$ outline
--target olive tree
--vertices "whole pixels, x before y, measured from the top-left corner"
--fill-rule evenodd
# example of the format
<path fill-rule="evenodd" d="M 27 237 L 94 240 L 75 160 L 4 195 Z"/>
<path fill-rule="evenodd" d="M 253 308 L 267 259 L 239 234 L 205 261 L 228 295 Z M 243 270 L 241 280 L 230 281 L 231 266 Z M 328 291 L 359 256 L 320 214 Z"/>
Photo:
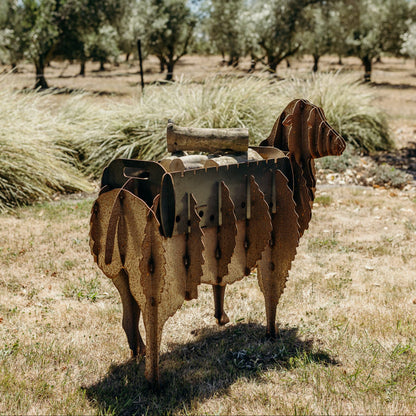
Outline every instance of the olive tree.
<path fill-rule="evenodd" d="M 281 62 L 299 51 L 302 43 L 299 34 L 302 30 L 305 24 L 305 13 L 307 6 L 322 2 L 319 0 L 271 0 L 267 2 L 256 1 L 252 6 L 254 25 L 257 36 L 257 41 L 261 55 L 258 59 L 264 62 L 271 72 L 276 72 L 277 67 Z"/>
<path fill-rule="evenodd" d="M 28 42 L 28 47 L 26 54 L 35 66 L 36 76 L 35 88 L 39 88 L 44 89 L 48 87 L 44 71 L 47 64 L 52 57 L 58 40 L 59 34 L 58 17 L 60 4 L 55 0 L 23 0 L 23 15 L 24 23 L 28 29 L 25 34 Z"/>
<path fill-rule="evenodd" d="M 111 25 L 104 25 L 99 28 L 97 32 L 93 32 L 86 35 L 84 39 L 84 51 L 87 59 L 100 63 L 99 71 L 104 71 L 105 69 L 104 64 L 111 60 L 116 61 L 120 53 L 117 42 L 117 32 Z"/>
<path fill-rule="evenodd" d="M 380 56 L 383 52 L 397 55 L 401 49 L 402 37 L 407 29 L 407 21 L 409 9 L 409 5 L 407 0 L 346 0 L 340 9 L 341 17 L 341 21 L 346 28 L 348 33 L 345 42 L 345 50 L 348 55 L 357 57 L 361 60 L 364 67 L 364 81 L 371 81 L 372 66 L 376 58 Z"/>
<path fill-rule="evenodd" d="M 24 57 L 24 52 L 27 46 L 27 39 L 24 35 L 25 28 L 21 17 L 22 7 L 18 0 L 4 0 L 4 2 L 0 3 L 0 58 L 3 63 L 10 64 L 14 70 L 20 60 L 21 61 Z"/>
<path fill-rule="evenodd" d="M 406 56 L 408 56 L 413 59 L 415 60 L 415 68 L 416 66 L 416 23 L 412 23 L 414 24 L 409 24 L 409 28 L 407 32 L 402 36 L 403 43 L 401 49 L 401 53 Z"/>
<path fill-rule="evenodd" d="M 305 17 L 306 23 L 305 27 L 301 35 L 301 52 L 312 55 L 314 63 L 312 68 L 313 72 L 317 72 L 320 58 L 325 55 L 330 53 L 336 51 L 338 36 L 340 33 L 340 26 L 339 15 L 336 10 L 330 5 L 327 3 L 322 5 L 314 5 L 308 10 Z"/>
<path fill-rule="evenodd" d="M 146 30 L 144 37 L 145 44 L 148 52 L 157 56 L 163 68 L 167 68 L 166 80 L 172 80 L 174 67 L 181 57 L 187 54 L 193 35 L 194 28 L 196 24 L 196 19 L 188 5 L 186 0 L 145 0 L 145 14 L 144 18 Z"/>
<path fill-rule="evenodd" d="M 245 10 L 244 0 L 231 0 L 225 2 L 221 0 L 211 0 L 206 3 L 207 16 L 205 26 L 207 32 L 211 43 L 215 51 L 220 53 L 225 61 L 225 55 L 228 55 L 228 65 L 237 66 L 240 58 L 245 54 L 245 44 L 246 28 L 242 25 L 242 21 L 241 17 Z"/>

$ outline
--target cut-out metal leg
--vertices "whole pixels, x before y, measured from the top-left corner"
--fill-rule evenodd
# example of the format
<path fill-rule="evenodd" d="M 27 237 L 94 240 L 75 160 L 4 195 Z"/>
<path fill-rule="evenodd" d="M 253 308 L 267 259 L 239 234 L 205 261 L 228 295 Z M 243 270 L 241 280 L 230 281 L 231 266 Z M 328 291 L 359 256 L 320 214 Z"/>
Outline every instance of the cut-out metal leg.
<path fill-rule="evenodd" d="M 215 313 L 214 315 L 217 321 L 217 324 L 222 326 L 223 325 L 227 324 L 229 322 L 229 318 L 225 312 L 224 311 L 224 303 L 225 285 L 221 286 L 222 285 L 213 285 L 214 300 L 215 306 Z"/>
<path fill-rule="evenodd" d="M 136 301 L 132 295 L 129 287 L 128 276 L 124 270 L 122 270 L 117 277 L 113 279 L 113 282 L 120 294 L 123 308 L 123 312 L 122 325 L 127 337 L 131 352 L 133 357 L 141 356 L 145 355 L 146 348 L 139 331 L 139 327 L 140 309 Z"/>
<path fill-rule="evenodd" d="M 275 278 L 271 269 L 271 257 L 272 251 L 270 247 L 266 247 L 261 260 L 258 264 L 257 274 L 260 287 L 263 293 L 265 301 L 266 323 L 266 336 L 269 338 L 275 338 L 276 334 L 278 331 L 276 324 L 276 314 L 277 306 L 280 296 L 279 283 Z"/>
<path fill-rule="evenodd" d="M 275 177 L 276 203 L 276 213 L 272 213 L 272 221 L 273 229 L 270 236 L 269 244 L 262 254 L 262 258 L 258 263 L 258 279 L 260 287 L 265 299 L 267 325 L 266 334 L 269 337 L 275 337 L 276 333 L 276 310 L 280 297 L 284 290 L 291 264 L 295 256 L 299 238 L 299 233 L 298 216 L 295 209 L 295 203 L 286 177 L 278 170 Z"/>

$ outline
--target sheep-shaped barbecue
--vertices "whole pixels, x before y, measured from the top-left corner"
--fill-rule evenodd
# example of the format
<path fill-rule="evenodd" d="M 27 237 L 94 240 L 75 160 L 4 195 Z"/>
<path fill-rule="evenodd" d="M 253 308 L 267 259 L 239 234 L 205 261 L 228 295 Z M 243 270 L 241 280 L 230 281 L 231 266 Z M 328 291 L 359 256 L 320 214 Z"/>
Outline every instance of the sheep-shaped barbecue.
<path fill-rule="evenodd" d="M 98 265 L 105 275 L 112 279 L 120 294 L 123 306 L 123 326 L 133 356 L 146 355 L 145 374 L 150 383 L 157 384 L 159 377 L 159 354 L 163 325 L 181 306 L 184 300 L 197 298 L 198 285 L 203 282 L 214 286 L 215 316 L 220 325 L 226 324 L 229 320 L 223 309 L 225 287 L 247 275 L 256 267 L 259 284 L 265 299 L 267 327 L 267 336 L 274 337 L 277 304 L 285 286 L 291 264 L 295 256 L 299 240 L 309 224 L 316 183 L 313 159 L 330 155 L 340 155 L 345 148 L 345 142 L 328 124 L 322 110 L 305 100 L 294 100 L 286 108 L 277 120 L 269 137 L 256 147 L 234 159 L 227 157 L 225 166 L 210 159 L 210 164 L 191 166 L 186 162 L 191 156 L 173 157 L 174 165 L 183 167 L 166 170 L 172 158 L 160 163 L 131 160 L 115 160 L 104 170 L 100 195 L 93 205 L 90 230 L 91 250 Z M 175 151 L 181 136 L 171 123 L 168 127 L 168 139 L 173 137 Z M 146 348 L 138 329 L 140 311 L 142 311 L 146 335 Z M 250 160 L 249 152 L 257 154 L 257 160 Z"/>

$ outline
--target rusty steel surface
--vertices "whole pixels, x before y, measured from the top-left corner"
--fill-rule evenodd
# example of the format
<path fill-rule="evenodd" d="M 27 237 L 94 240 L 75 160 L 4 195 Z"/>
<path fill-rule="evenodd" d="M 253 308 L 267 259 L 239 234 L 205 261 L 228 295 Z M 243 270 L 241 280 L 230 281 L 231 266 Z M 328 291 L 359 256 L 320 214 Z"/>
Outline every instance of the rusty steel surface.
<path fill-rule="evenodd" d="M 229 319 L 224 310 L 225 286 L 241 279 L 257 268 L 258 282 L 265 299 L 266 321 L 266 334 L 273 338 L 276 333 L 276 308 L 284 289 L 300 238 L 309 225 L 316 186 L 314 159 L 323 156 L 340 155 L 345 148 L 345 142 L 329 125 L 322 110 L 305 100 L 293 100 L 284 110 L 277 120 L 269 136 L 259 146 L 248 149 L 245 137 L 241 153 L 235 133 L 229 134 L 222 129 L 215 138 L 215 131 L 205 132 L 201 129 L 174 128 L 181 134 L 181 146 L 176 135 L 169 139 L 181 149 L 198 150 L 198 139 L 221 144 L 222 154 L 194 157 L 178 152 L 160 162 L 124 159 L 114 160 L 104 171 L 99 195 L 92 208 L 90 227 L 90 247 L 95 260 L 105 275 L 112 279 L 121 296 L 123 308 L 123 326 L 133 356 L 146 355 L 145 376 L 156 387 L 159 381 L 159 352 L 163 327 L 167 319 L 179 309 L 184 301 L 197 298 L 199 284 L 212 284 L 215 304 L 214 315 L 220 325 L 228 323 Z M 143 316 L 146 339 L 146 346 L 139 332 L 138 325 L 140 312 Z M 238 149 L 231 153 L 223 149 Z"/>

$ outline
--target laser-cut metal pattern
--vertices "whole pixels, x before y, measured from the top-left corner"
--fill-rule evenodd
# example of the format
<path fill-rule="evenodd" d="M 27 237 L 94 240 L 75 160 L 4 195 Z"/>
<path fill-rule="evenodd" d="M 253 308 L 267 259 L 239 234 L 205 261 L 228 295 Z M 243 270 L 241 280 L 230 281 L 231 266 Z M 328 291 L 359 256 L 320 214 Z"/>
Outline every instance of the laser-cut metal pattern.
<path fill-rule="evenodd" d="M 267 335 L 274 337 L 276 333 L 276 307 L 284 289 L 300 238 L 309 225 L 316 185 L 314 159 L 318 157 L 342 154 L 346 142 L 329 125 L 322 110 L 305 100 L 293 100 L 284 110 L 277 120 L 268 138 L 258 146 L 249 149 L 245 131 L 240 143 L 238 137 L 242 132 L 219 131 L 217 138 L 214 130 L 178 128 L 170 122 L 168 128 L 168 141 L 173 150 L 198 150 L 198 140 L 209 140 L 209 150 L 213 143 L 220 142 L 220 149 L 235 149 L 227 153 L 196 157 L 180 152 L 168 157 L 160 163 L 127 159 L 116 159 L 104 170 L 100 193 L 92 208 L 90 227 L 90 247 L 95 260 L 105 275 L 112 279 L 120 294 L 123 306 L 123 326 L 133 356 L 146 355 L 145 376 L 156 387 L 159 381 L 159 353 L 163 327 L 167 319 L 179 309 L 185 300 L 197 298 L 199 284 L 205 283 L 213 285 L 215 314 L 218 324 L 223 325 L 230 321 L 224 310 L 224 295 L 226 285 L 241 279 L 256 268 L 259 284 L 265 298 Z M 146 347 L 138 330 L 139 314 L 142 311 L 146 335 Z"/>

